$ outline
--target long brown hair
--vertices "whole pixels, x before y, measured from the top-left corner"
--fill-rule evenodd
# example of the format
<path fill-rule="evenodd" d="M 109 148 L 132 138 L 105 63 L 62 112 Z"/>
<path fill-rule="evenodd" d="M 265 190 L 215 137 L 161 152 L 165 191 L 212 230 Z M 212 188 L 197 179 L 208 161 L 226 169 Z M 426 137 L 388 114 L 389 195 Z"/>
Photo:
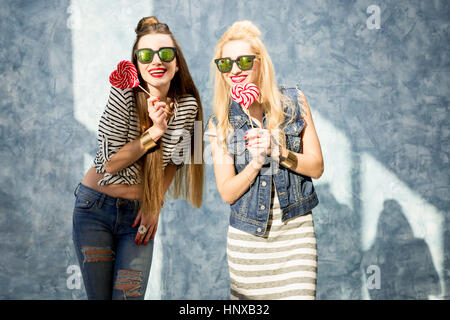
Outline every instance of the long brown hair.
<path fill-rule="evenodd" d="M 138 77 L 141 84 L 145 83 L 139 71 L 136 57 L 134 53 L 141 37 L 150 34 L 166 34 L 171 38 L 176 48 L 176 58 L 178 69 L 171 81 L 168 96 L 173 99 L 184 94 L 190 94 L 194 96 L 197 101 L 198 108 L 195 120 L 203 122 L 203 117 L 202 106 L 200 96 L 191 76 L 186 62 L 181 49 L 170 30 L 167 24 L 159 22 L 155 16 L 141 18 L 135 30 L 137 35 L 132 50 L 132 61 L 138 71 Z M 142 206 L 144 215 L 155 215 L 159 213 L 163 205 L 164 200 L 163 187 L 164 183 L 163 160 L 163 155 L 161 143 L 162 138 L 157 141 L 157 147 L 146 154 L 138 161 L 141 165 L 143 173 L 143 193 Z M 194 139 L 191 137 L 191 146 L 190 163 L 186 163 L 182 168 L 177 170 L 173 183 L 170 189 L 170 194 L 175 198 L 182 196 L 193 206 L 199 208 L 202 202 L 204 177 L 203 158 L 200 164 L 194 164 Z M 137 109 L 140 121 L 140 129 L 142 133 L 152 126 L 152 122 L 148 115 L 147 102 L 148 95 L 138 87 L 133 89 Z M 201 139 L 202 157 L 204 148 L 203 139 Z"/>

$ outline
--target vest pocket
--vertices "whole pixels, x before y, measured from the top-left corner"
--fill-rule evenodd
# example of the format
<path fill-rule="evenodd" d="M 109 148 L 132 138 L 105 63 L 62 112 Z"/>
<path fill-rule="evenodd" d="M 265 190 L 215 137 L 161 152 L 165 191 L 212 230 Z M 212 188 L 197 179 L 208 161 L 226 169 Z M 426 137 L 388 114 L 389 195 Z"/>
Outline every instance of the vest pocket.
<path fill-rule="evenodd" d="M 300 118 L 288 124 L 284 129 L 284 131 L 286 135 L 286 140 L 287 148 L 292 151 L 295 152 L 300 152 L 301 150 L 301 135 L 302 131 L 305 126 L 304 120 Z"/>
<path fill-rule="evenodd" d="M 312 179 L 306 179 L 300 176 L 301 183 L 299 185 L 299 192 L 302 198 L 306 198 L 310 196 L 313 192 L 314 191 Z"/>

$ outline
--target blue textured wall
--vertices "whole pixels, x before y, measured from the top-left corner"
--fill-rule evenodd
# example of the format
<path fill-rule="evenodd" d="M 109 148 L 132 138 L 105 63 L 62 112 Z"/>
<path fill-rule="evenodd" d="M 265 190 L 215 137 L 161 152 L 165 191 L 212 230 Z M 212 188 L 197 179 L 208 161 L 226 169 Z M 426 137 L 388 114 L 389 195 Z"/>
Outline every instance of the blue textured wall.
<path fill-rule="evenodd" d="M 325 174 L 315 182 L 321 204 L 314 210 L 319 255 L 318 299 L 409 299 L 448 298 L 450 290 L 449 179 L 449 36 L 450 4 L 446 1 L 225 1 L 75 1 L 1 1 L 0 5 L 0 160 L 0 299 L 84 299 L 85 291 L 77 286 L 75 255 L 71 239 L 73 190 L 82 177 L 95 151 L 97 121 L 106 101 L 108 86 L 107 77 L 119 59 L 129 59 L 134 27 L 141 16 L 156 15 L 170 26 L 181 45 L 203 100 L 205 117 L 212 113 L 209 65 L 217 39 L 235 20 L 250 19 L 259 27 L 275 66 L 279 84 L 291 85 L 299 83 L 309 101 L 325 158 Z M 227 299 L 229 289 L 225 247 L 228 210 L 217 191 L 212 166 L 207 164 L 204 204 L 200 210 L 193 209 L 182 200 L 168 202 L 161 216 L 147 299 Z M 380 29 L 370 29 L 374 11 L 367 10 L 372 4 L 380 8 Z M 108 54 L 95 57 L 102 47 Z"/>

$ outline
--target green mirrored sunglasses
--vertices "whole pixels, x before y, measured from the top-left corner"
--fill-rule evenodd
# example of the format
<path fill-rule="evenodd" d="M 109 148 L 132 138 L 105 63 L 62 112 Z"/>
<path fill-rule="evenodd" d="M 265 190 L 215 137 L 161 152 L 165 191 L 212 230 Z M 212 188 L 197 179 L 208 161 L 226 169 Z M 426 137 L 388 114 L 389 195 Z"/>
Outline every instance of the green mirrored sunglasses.
<path fill-rule="evenodd" d="M 219 58 L 214 60 L 216 65 L 217 65 L 218 70 L 223 73 L 231 72 L 233 65 L 235 61 L 237 65 L 243 71 L 252 69 L 254 60 L 254 59 L 258 57 L 254 55 L 242 55 L 233 60 L 232 59 L 227 57 L 223 58 Z"/>
<path fill-rule="evenodd" d="M 135 51 L 136 58 L 137 58 L 140 63 L 146 64 L 151 63 L 154 57 L 155 53 L 157 53 L 159 57 L 162 62 L 170 62 L 175 58 L 176 54 L 176 48 L 174 47 L 163 47 L 156 51 L 155 51 L 149 48 L 145 48 L 139 49 Z"/>

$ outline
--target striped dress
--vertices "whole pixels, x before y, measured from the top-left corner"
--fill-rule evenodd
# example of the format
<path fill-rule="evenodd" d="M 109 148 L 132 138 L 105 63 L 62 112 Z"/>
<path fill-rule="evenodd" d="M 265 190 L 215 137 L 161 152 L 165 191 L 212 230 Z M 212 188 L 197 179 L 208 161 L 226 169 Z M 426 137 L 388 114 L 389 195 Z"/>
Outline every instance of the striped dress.
<path fill-rule="evenodd" d="M 281 211 L 277 194 L 272 183 L 272 198 L 267 230 L 263 237 L 250 234 L 229 226 L 227 237 L 227 251 L 230 279 L 230 299 L 240 299 L 263 300 L 288 299 L 315 299 L 317 272 L 317 249 L 312 212 L 293 218 L 283 223 L 281 219 Z"/>

